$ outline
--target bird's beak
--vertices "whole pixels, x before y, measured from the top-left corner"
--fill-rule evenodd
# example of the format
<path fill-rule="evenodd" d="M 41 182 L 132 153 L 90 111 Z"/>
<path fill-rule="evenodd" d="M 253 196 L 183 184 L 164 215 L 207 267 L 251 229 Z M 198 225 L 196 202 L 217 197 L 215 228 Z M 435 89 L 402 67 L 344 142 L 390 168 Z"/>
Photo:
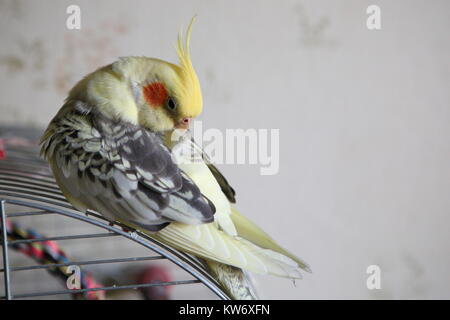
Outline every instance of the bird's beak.
<path fill-rule="evenodd" d="M 188 129 L 190 125 L 192 118 L 188 117 L 184 117 L 186 118 L 183 118 L 177 123 L 175 127 L 179 129 Z"/>

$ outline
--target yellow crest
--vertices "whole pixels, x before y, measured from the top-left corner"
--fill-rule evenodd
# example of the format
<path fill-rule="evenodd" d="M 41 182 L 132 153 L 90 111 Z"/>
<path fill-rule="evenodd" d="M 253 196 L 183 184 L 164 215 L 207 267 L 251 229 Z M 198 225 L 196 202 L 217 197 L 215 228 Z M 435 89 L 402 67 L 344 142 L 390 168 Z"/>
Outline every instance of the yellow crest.
<path fill-rule="evenodd" d="M 178 97 L 183 107 L 183 112 L 185 116 L 194 117 L 198 116 L 202 110 L 202 96 L 200 84 L 197 76 L 192 64 L 190 56 L 189 46 L 192 29 L 193 24 L 195 20 L 195 15 L 191 21 L 186 32 L 184 40 L 181 31 L 179 34 L 177 44 L 177 52 L 179 60 L 179 67 L 178 72 L 181 82 L 178 86 Z"/>

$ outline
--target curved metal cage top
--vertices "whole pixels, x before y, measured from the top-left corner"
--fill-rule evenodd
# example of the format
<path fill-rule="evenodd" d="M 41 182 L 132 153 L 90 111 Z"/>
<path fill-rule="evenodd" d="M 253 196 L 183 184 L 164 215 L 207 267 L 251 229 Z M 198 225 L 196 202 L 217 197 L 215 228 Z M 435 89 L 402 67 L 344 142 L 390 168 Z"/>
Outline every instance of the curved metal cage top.
<path fill-rule="evenodd" d="M 201 262 L 194 257 L 171 248 L 137 231 L 127 232 L 125 227 L 119 223 L 112 224 L 96 212 L 81 213 L 75 209 L 68 203 L 56 184 L 46 162 L 39 157 L 38 147 L 35 143 L 38 131 L 28 130 L 10 130 L 0 129 L 0 193 L 1 237 L 3 260 L 3 267 L 0 271 L 3 275 L 4 294 L 3 299 L 12 299 L 62 295 L 67 295 L 92 291 L 111 291 L 142 288 L 157 286 L 166 286 L 189 285 L 197 283 L 202 283 L 217 296 L 222 299 L 229 299 L 214 279 L 210 276 Z M 40 290 L 16 294 L 12 285 L 11 276 L 13 272 L 41 269 L 51 270 L 53 268 L 75 265 L 80 266 L 105 265 L 109 264 L 153 260 L 168 260 L 191 275 L 194 279 L 136 284 L 125 284 L 90 288 L 54 290 L 50 291 Z M 86 238 L 90 246 L 95 246 L 95 239 L 119 237 L 126 241 L 131 241 L 154 254 L 149 256 L 115 257 L 111 259 L 94 259 L 79 261 L 69 261 L 62 263 L 51 263 L 23 266 L 12 266 L 10 258 L 9 248 L 27 243 L 44 243 L 48 241 L 73 241 Z M 37 218 L 55 215 L 95 226 L 101 232 L 68 234 L 46 237 L 42 236 L 30 239 L 8 239 L 7 228 L 7 223 L 9 219 L 31 216 Z M 9 207 L 21 208 L 20 212 L 10 212 Z"/>

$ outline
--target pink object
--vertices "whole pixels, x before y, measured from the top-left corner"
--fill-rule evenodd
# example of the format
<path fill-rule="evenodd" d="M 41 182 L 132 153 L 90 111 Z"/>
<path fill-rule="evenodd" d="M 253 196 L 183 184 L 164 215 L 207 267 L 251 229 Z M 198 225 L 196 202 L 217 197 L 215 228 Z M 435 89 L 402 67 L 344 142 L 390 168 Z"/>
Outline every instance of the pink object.
<path fill-rule="evenodd" d="M 172 278 L 166 267 L 158 266 L 153 265 L 148 267 L 139 275 L 138 280 L 138 284 L 152 283 L 156 283 L 167 282 L 172 281 Z M 172 289 L 172 286 L 163 285 L 165 286 L 158 286 L 142 288 L 140 289 L 144 296 L 148 300 L 170 300 L 170 293 Z"/>
<path fill-rule="evenodd" d="M 2 160 L 6 159 L 6 147 L 3 139 L 0 139 L 0 160 Z"/>

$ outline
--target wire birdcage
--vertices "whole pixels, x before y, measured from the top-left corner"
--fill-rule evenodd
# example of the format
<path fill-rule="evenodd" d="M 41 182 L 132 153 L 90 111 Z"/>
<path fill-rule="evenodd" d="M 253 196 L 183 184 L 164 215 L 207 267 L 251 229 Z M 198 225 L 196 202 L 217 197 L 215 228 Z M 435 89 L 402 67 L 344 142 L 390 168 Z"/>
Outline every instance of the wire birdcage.
<path fill-rule="evenodd" d="M 161 243 L 137 231 L 127 231 L 124 226 L 119 223 L 112 224 L 96 212 L 81 213 L 75 209 L 68 203 L 56 184 L 47 163 L 40 158 L 38 152 L 38 147 L 35 142 L 39 134 L 39 130 L 2 128 L 0 132 L 0 142 L 3 146 L 4 157 L 0 161 L 0 193 L 1 237 L 3 267 L 0 271 L 3 276 L 3 283 L 4 295 L 1 299 L 16 299 L 50 297 L 55 296 L 80 294 L 92 292 L 107 292 L 161 286 L 173 286 L 202 284 L 220 299 L 230 299 L 218 283 L 210 276 L 201 261 L 190 255 L 180 252 Z M 169 261 L 179 269 L 184 270 L 184 275 L 188 275 L 192 278 L 161 282 L 141 283 L 128 283 L 117 285 L 80 288 L 63 288 L 59 290 L 48 290 L 44 288 L 25 288 L 25 292 L 16 292 L 11 277 L 15 272 L 29 272 L 42 269 L 50 271 L 56 268 L 75 266 L 103 267 L 120 263 L 132 263 L 156 260 Z M 26 265 L 16 265 L 10 261 L 11 248 L 16 248 L 26 244 L 40 244 L 56 241 L 66 244 L 83 239 L 89 242 L 89 247 L 95 247 L 96 241 L 107 239 L 118 238 L 123 242 L 132 242 L 143 248 L 146 253 L 142 256 L 115 257 L 106 259 L 89 259 L 78 261 L 68 260 L 63 262 Z M 55 216 L 62 219 L 80 222 L 94 228 L 94 233 L 76 232 L 69 234 L 58 234 L 54 236 L 44 236 L 40 235 L 29 238 L 8 238 L 7 227 L 10 219 L 18 220 L 27 217 L 33 217 L 35 223 L 49 216 Z M 40 229 L 40 233 L 50 231 Z M 46 226 L 45 222 L 36 224 Z"/>

